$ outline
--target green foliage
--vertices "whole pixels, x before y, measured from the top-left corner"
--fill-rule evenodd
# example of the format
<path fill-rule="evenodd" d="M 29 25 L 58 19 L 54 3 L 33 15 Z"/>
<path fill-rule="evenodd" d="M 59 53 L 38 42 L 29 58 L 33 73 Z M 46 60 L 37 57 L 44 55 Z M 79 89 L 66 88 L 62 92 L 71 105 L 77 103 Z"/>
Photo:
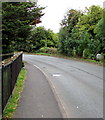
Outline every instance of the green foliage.
<path fill-rule="evenodd" d="M 83 31 L 87 31 L 91 36 L 93 38 L 95 36 L 94 31 L 95 26 L 102 17 L 102 8 L 98 7 L 100 6 L 93 6 L 95 5 L 91 6 L 90 8 L 86 8 L 86 13 L 83 14 L 79 19 L 79 21 L 76 26 L 79 30 L 80 35 L 81 35 Z"/>
<path fill-rule="evenodd" d="M 33 45 L 32 51 L 38 50 L 39 49 L 43 47 L 57 47 L 58 45 L 58 35 L 54 33 L 54 32 L 49 29 L 47 30 L 43 27 L 36 27 L 32 32 L 31 37 L 30 35 L 30 40 Z"/>
<path fill-rule="evenodd" d="M 73 56 L 76 57 L 76 50 L 74 46 L 73 51 Z"/>
<path fill-rule="evenodd" d="M 46 53 L 48 52 L 48 47 L 44 47 L 40 48 L 37 52 Z"/>
<path fill-rule="evenodd" d="M 58 49 L 54 48 L 50 47 L 52 48 L 48 48 L 48 53 L 51 54 L 57 54 L 57 50 Z"/>
<path fill-rule="evenodd" d="M 88 44 L 88 48 L 90 51 L 90 53 L 95 55 L 96 57 L 96 54 L 100 51 L 100 47 L 101 45 L 99 40 L 95 39 L 90 39 L 92 40 L 89 40 Z"/>
<path fill-rule="evenodd" d="M 84 59 L 85 58 L 89 58 L 90 57 L 90 53 L 89 49 L 84 49 L 83 54 Z"/>
<path fill-rule="evenodd" d="M 2 41 L 3 45 L 3 53 L 11 52 L 12 51 L 16 51 L 14 50 L 19 51 L 28 49 L 26 48 L 29 44 L 28 40 L 31 32 L 32 26 L 31 28 L 30 24 L 31 26 L 36 18 L 41 18 L 39 17 L 43 16 L 42 10 L 45 8 L 43 8 L 38 6 L 36 2 L 30 3 L 32 2 L 3 2 L 2 5 L 2 31 L 3 35 L 2 37 L 3 43 Z"/>
<path fill-rule="evenodd" d="M 95 29 L 94 30 L 95 34 L 96 32 L 96 38 L 99 39 L 100 43 L 100 52 L 105 53 L 105 19 L 103 17 L 96 25 Z"/>
<path fill-rule="evenodd" d="M 59 34 L 59 52 L 65 55 L 70 56 L 77 56 L 87 58 L 95 59 L 96 54 L 99 53 L 104 53 L 105 51 L 105 28 L 105 10 L 103 10 L 100 6 L 96 6 L 94 5 L 90 7 L 85 9 L 85 11 L 81 12 L 73 9 L 69 10 L 66 15 L 65 14 L 63 21 L 62 19 L 61 28 Z M 102 17 L 103 14 L 103 19 Z"/>
<path fill-rule="evenodd" d="M 71 32 L 71 31 L 76 24 L 77 24 L 78 20 L 78 19 L 81 15 L 81 12 L 73 9 L 72 9 L 68 11 L 65 16 L 63 20 L 62 21 L 61 26 L 63 27 L 67 27 L 69 32 Z"/>
<path fill-rule="evenodd" d="M 52 48 L 47 47 L 43 47 L 41 48 L 37 51 L 36 52 L 36 53 L 40 52 L 38 53 L 46 53 L 53 54 L 57 54 L 57 48 L 54 48 L 50 47 Z"/>

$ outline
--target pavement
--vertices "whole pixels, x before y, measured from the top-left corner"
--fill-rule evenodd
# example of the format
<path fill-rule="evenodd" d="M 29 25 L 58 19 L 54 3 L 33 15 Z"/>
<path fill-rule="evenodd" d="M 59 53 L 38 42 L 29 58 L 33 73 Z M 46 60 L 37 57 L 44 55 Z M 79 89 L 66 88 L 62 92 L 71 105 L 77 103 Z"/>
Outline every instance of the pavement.
<path fill-rule="evenodd" d="M 27 79 L 26 77 L 24 88 L 20 98 L 19 103 L 13 118 L 61 118 L 63 117 L 55 95 L 53 92 L 51 87 L 46 77 L 45 76 L 38 68 L 31 64 L 27 63 L 26 62 L 25 68 L 26 66 L 27 74 Z"/>

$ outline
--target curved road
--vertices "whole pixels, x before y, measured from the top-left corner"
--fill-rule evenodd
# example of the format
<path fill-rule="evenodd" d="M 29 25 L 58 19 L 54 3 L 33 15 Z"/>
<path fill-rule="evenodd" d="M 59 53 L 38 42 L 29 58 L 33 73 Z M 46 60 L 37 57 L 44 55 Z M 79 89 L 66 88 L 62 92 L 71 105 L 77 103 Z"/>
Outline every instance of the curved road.
<path fill-rule="evenodd" d="M 62 106 L 66 113 L 68 118 L 103 118 L 103 67 L 101 67 L 97 65 L 71 60 L 64 59 L 60 58 L 44 56 L 36 55 L 31 55 L 25 54 L 24 56 L 24 60 L 29 63 L 30 63 L 35 66 L 36 66 L 42 70 L 46 75 L 48 79 L 51 83 L 55 89 L 57 95 L 62 104 Z"/>

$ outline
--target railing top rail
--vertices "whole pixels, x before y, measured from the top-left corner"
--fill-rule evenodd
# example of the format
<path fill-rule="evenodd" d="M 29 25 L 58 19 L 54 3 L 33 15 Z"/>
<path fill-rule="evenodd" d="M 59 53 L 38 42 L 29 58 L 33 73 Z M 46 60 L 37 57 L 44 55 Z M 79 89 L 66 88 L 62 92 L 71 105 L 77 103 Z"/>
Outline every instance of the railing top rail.
<path fill-rule="evenodd" d="M 4 60 L 0 62 L 0 68 L 3 64 L 3 66 L 6 66 L 12 63 L 16 58 L 22 54 L 24 53 L 22 52 L 18 52 L 14 53 L 14 54 L 11 58 L 7 59 Z"/>
<path fill-rule="evenodd" d="M 0 56 L 4 56 L 13 55 L 15 53 L 11 52 L 13 53 L 1 54 L 0 55 Z"/>

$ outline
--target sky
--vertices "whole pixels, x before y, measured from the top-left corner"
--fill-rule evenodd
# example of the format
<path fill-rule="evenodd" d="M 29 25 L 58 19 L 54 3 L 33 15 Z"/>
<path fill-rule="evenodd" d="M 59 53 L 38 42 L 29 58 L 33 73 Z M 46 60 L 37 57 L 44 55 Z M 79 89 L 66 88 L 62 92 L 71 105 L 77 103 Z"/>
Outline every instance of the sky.
<path fill-rule="evenodd" d="M 44 11 L 43 9 L 43 13 L 45 13 L 45 15 L 41 18 L 42 22 L 43 23 L 38 24 L 37 27 L 39 26 L 43 26 L 47 29 L 51 29 L 52 30 L 56 33 L 59 32 L 60 26 L 60 24 L 64 17 L 65 13 L 67 13 L 68 10 L 71 9 L 83 10 L 86 8 L 84 7 L 89 7 L 93 5 L 101 5 L 99 6 L 103 7 L 103 3 L 105 0 L 38 0 L 38 5 L 40 5 L 42 7 L 46 7 Z"/>

